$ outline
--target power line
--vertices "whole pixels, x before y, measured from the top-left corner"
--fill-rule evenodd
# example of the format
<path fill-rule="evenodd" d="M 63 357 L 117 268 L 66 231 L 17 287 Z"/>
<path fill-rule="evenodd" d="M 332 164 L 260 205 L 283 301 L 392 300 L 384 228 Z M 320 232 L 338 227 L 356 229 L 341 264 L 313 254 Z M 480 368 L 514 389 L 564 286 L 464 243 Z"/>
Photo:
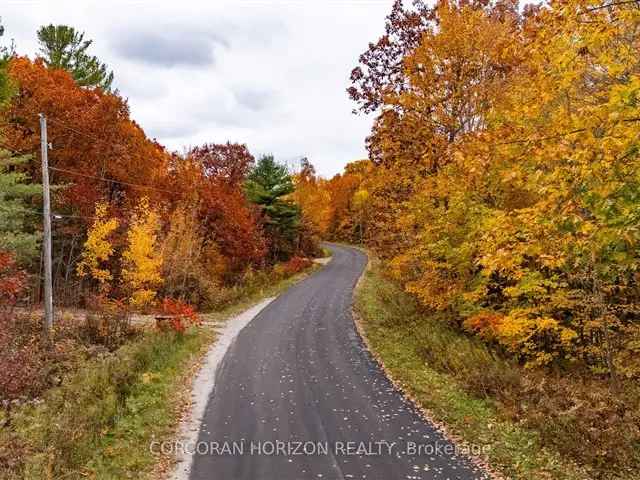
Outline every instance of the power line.
<path fill-rule="evenodd" d="M 65 218 L 70 218 L 93 219 L 98 218 L 94 216 L 90 216 L 71 214 L 66 214 L 55 212 L 51 212 L 50 216 L 54 219 Z M 20 207 L 10 210 L 17 211 L 21 213 L 27 213 L 42 216 L 44 211 L 32 209 Z M 4 209 L 5 213 L 9 211 L 9 209 Z M 2 205 L 0 205 L 0 210 L 2 210 Z"/>
<path fill-rule="evenodd" d="M 182 193 L 170 190 L 158 188 L 146 185 L 137 184 L 129 182 L 121 181 L 105 177 L 93 175 L 86 174 L 67 169 L 56 167 L 49 167 L 50 171 L 51 170 L 62 172 L 87 178 L 95 179 L 111 183 L 126 185 L 131 187 L 136 188 L 159 191 L 160 192 L 169 193 L 178 195 L 182 195 Z"/>
<path fill-rule="evenodd" d="M 169 193 L 181 196 L 184 194 L 183 193 L 161 188 L 154 187 L 147 185 L 138 184 L 131 182 L 120 181 L 102 176 L 91 175 L 57 167 L 48 167 L 52 170 L 58 171 L 70 174 L 112 183 L 124 185 L 134 188 L 157 191 L 165 193 Z M 50 122 L 56 124 L 77 134 L 93 140 L 97 142 L 101 142 L 105 143 L 106 141 L 87 133 L 76 129 L 58 120 L 49 119 Z M 121 144 L 115 143 L 110 143 L 110 145 L 126 149 L 127 147 Z"/>
<path fill-rule="evenodd" d="M 84 136 L 94 141 L 99 142 L 106 143 L 106 140 L 85 132 L 83 132 L 60 121 L 61 120 L 48 119 L 49 122 L 56 124 L 79 135 Z M 122 148 L 126 148 L 122 145 L 117 143 L 111 143 L 110 145 L 114 146 L 118 146 Z"/>
<path fill-rule="evenodd" d="M 117 180 L 102 176 L 87 174 L 64 168 L 49 166 L 49 170 L 57 171 L 86 178 L 90 178 L 109 183 L 125 185 L 129 187 L 166 193 L 183 196 L 185 192 L 179 192 L 136 183 Z M 93 135 L 79 130 L 66 124 L 60 120 L 48 118 L 48 122 L 55 124 L 79 135 L 83 136 L 96 142 L 107 143 L 105 139 L 99 138 Z M 20 152 L 13 149 L 7 146 L 0 144 L 0 147 L 4 148 L 16 154 L 23 155 L 29 155 L 28 153 Z M 109 145 L 124 149 L 128 148 L 126 146 L 118 143 L 110 143 Z"/>

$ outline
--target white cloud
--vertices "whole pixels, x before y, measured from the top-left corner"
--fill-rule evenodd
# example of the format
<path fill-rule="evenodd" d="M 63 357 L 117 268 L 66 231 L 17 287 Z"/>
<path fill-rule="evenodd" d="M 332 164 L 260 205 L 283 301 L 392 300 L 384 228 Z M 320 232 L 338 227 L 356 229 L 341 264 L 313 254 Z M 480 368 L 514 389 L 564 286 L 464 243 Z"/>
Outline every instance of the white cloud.
<path fill-rule="evenodd" d="M 171 149 L 180 150 L 185 146 L 208 142 L 236 141 L 246 143 L 254 154 L 271 153 L 285 162 L 307 155 L 319 172 L 327 176 L 338 172 L 349 161 L 365 156 L 364 141 L 373 119 L 352 115 L 353 106 L 346 93 L 349 75 L 359 56 L 383 31 L 385 15 L 390 11 L 392 0 L 368 1 L 217 1 L 166 2 L 159 1 L 73 2 L 68 1 L 12 2 L 5 4 L 2 14 L 7 38 L 15 38 L 18 52 L 33 55 L 36 50 L 35 32 L 41 24 L 64 23 L 85 31 L 94 41 L 93 51 L 115 71 L 115 85 L 129 101 L 133 118 L 153 137 Z"/>

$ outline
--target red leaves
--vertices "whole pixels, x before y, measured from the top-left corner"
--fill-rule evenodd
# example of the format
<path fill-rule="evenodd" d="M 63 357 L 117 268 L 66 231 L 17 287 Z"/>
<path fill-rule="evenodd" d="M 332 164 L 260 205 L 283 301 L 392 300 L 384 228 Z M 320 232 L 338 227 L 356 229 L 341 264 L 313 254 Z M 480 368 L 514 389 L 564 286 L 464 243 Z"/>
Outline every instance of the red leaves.
<path fill-rule="evenodd" d="M 18 300 L 20 296 L 25 290 L 27 277 L 26 273 L 18 268 L 13 254 L 9 252 L 0 251 L 0 316 L 3 310 L 9 307 L 13 307 Z"/>
<path fill-rule="evenodd" d="M 178 191 L 191 191 L 190 201 L 199 205 L 198 219 L 207 235 L 207 240 L 213 241 L 228 260 L 229 271 L 233 274 L 238 273 L 251 264 L 260 264 L 266 253 L 266 242 L 254 207 L 246 199 L 243 187 L 244 178 L 253 164 L 254 159 L 244 145 L 227 143 L 227 144 L 207 144 L 192 149 L 186 158 L 174 157 L 172 167 L 171 188 Z"/>
<path fill-rule="evenodd" d="M 164 298 L 161 307 L 162 313 L 170 317 L 169 321 L 169 325 L 172 330 L 178 333 L 183 333 L 189 325 L 199 324 L 199 319 L 194 308 L 190 305 L 180 300 L 169 298 Z"/>
<path fill-rule="evenodd" d="M 300 272 L 304 270 L 310 266 L 312 262 L 307 258 L 301 257 L 296 255 L 291 258 L 283 264 L 282 268 L 283 272 L 287 275 L 293 275 Z"/>
<path fill-rule="evenodd" d="M 487 311 L 485 312 L 481 312 L 465 320 L 464 324 L 467 329 L 479 335 L 483 338 L 488 341 L 495 339 L 498 333 L 500 326 L 504 320 L 504 315 Z"/>
<path fill-rule="evenodd" d="M 33 62 L 26 57 L 12 59 L 9 66 L 9 74 L 18 87 L 18 93 L 12 100 L 6 114 L 6 127 L 3 132 L 10 148 L 23 152 L 39 153 L 39 113 L 44 113 L 48 121 L 48 138 L 53 147 L 48 157 L 51 167 L 73 171 L 83 175 L 75 175 L 69 172 L 55 171 L 52 177 L 53 183 L 69 185 L 54 196 L 54 207 L 65 207 L 76 213 L 91 216 L 97 199 L 122 200 L 124 192 L 135 201 L 142 193 L 155 199 L 153 190 L 141 191 L 125 185 L 102 181 L 94 177 L 100 177 L 163 188 L 167 175 L 168 155 L 161 146 L 147 138 L 141 128 L 129 118 L 129 109 L 125 100 L 118 96 L 95 89 L 79 87 L 67 71 L 55 69 L 49 69 L 39 60 Z M 39 160 L 34 154 L 29 173 L 35 181 L 41 177 Z"/>
<path fill-rule="evenodd" d="M 254 163 L 254 158 L 247 149 L 246 145 L 234 144 L 228 142 L 225 144 L 206 144 L 192 148 L 188 154 L 189 158 L 201 166 L 206 177 L 228 186 L 236 187 L 240 187 L 246 176 Z"/>
<path fill-rule="evenodd" d="M 353 69 L 351 73 L 351 80 L 353 84 L 347 91 L 351 99 L 359 104 L 359 110 L 366 113 L 375 112 L 384 102 L 384 94 L 402 91 L 404 87 L 403 61 L 405 56 L 413 50 L 419 43 L 423 33 L 428 29 L 432 14 L 432 10 L 421 0 L 414 2 L 415 10 L 408 10 L 403 7 L 402 1 L 396 0 L 386 22 L 386 33 L 375 44 L 370 42 L 368 50 L 360 56 L 360 65 Z"/>

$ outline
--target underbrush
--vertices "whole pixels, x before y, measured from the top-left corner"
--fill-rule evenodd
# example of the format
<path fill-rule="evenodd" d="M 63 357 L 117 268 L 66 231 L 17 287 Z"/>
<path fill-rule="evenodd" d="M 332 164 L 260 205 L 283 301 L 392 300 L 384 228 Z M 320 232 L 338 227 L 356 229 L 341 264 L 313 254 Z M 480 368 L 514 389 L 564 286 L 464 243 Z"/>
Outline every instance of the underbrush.
<path fill-rule="evenodd" d="M 298 274 L 308 269 L 312 264 L 311 260 L 304 257 L 294 256 L 288 261 L 274 266 L 268 269 L 258 269 L 260 270 L 249 269 L 236 284 L 225 287 L 220 287 L 210 292 L 204 304 L 204 310 L 215 311 L 223 310 L 246 299 L 262 294 L 274 285 Z"/>
<path fill-rule="evenodd" d="M 6 479 L 95 478 L 126 478 L 133 472 L 143 472 L 153 468 L 154 460 L 148 450 L 149 441 L 169 431 L 174 421 L 172 395 L 177 381 L 184 372 L 182 368 L 188 358 L 196 354 L 211 341 L 211 334 L 193 329 L 183 334 L 168 332 L 148 332 L 108 356 L 91 360 L 67 378 L 61 386 L 47 391 L 39 401 L 22 408 L 14 414 L 11 429 L 0 429 L 0 471 Z"/>
<path fill-rule="evenodd" d="M 397 284 L 375 269 L 367 274 L 357 295 L 357 307 L 370 343 L 392 375 L 424 406 L 448 425 L 467 442 L 491 445 L 489 456 L 492 464 L 505 473 L 517 479 L 632 479 L 640 467 L 640 387 L 629 382 L 614 387 L 606 381 L 579 371 L 557 371 L 526 369 L 514 362 L 497 354 L 486 345 L 451 328 L 445 318 L 421 312 L 415 301 Z"/>
<path fill-rule="evenodd" d="M 41 315 L 21 312 L 5 316 L 0 331 L 0 400 L 0 478 L 9 480 L 28 479 L 114 479 L 151 477 L 161 459 L 149 452 L 150 441 L 169 438 L 177 422 L 176 413 L 181 404 L 180 392 L 184 393 L 191 366 L 208 348 L 216 334 L 211 328 L 190 326 L 197 322 L 187 322 L 181 327 L 142 332 L 132 327 L 127 312 L 115 304 L 101 303 L 101 310 L 77 316 L 67 315 L 57 320 L 49 340 L 43 340 Z M 208 320 L 220 320 L 267 296 L 275 295 L 299 279 L 312 263 L 308 259 L 295 258 L 271 271 L 249 273 L 243 285 L 206 315 Z M 166 300 L 162 307 L 163 313 L 189 316 L 184 303 Z"/>
<path fill-rule="evenodd" d="M 114 310 L 106 310 L 100 313 L 89 312 L 84 320 L 67 314 L 60 316 L 47 339 L 42 334 L 43 328 L 41 316 L 36 313 L 14 313 L 0 316 L 0 411 L 4 424 L 11 424 L 11 411 L 21 405 L 37 399 L 43 392 L 62 383 L 64 377 L 81 363 L 90 359 L 107 355 L 137 336 L 139 332 L 132 328 L 125 313 Z"/>

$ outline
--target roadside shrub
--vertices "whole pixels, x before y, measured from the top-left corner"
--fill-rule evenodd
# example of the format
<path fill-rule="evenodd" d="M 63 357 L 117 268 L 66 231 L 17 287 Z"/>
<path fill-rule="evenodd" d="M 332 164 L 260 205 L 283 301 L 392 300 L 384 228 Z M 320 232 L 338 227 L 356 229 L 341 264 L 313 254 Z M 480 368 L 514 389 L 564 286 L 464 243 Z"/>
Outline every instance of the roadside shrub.
<path fill-rule="evenodd" d="M 80 329 L 84 341 L 91 344 L 102 345 L 110 351 L 117 349 L 122 345 L 136 333 L 135 329 L 131 325 L 129 308 L 124 301 L 108 299 L 103 297 L 96 297 L 92 303 L 95 309 L 87 314 L 86 320 Z"/>
<path fill-rule="evenodd" d="M 294 256 L 282 265 L 282 270 L 285 275 L 290 276 L 298 273 L 302 271 L 312 265 L 312 261 L 306 257 Z"/>
<path fill-rule="evenodd" d="M 51 389 L 44 395 L 42 401 L 22 409 L 16 416 L 16 428 L 12 430 L 0 429 L 0 477 L 9 479 L 82 478 L 125 478 L 131 475 L 131 461 L 149 462 L 149 466 L 136 463 L 135 467 L 142 469 L 152 465 L 155 459 L 145 453 L 152 434 L 160 432 L 170 423 L 170 397 L 173 393 L 174 383 L 181 375 L 183 362 L 206 342 L 200 332 L 182 334 L 150 332 L 115 352 L 87 362 L 58 388 Z M 104 466 L 104 459 L 111 455 L 121 455 L 128 458 Z M 141 449 L 128 455 L 122 451 L 128 448 Z M 146 427 L 131 431 L 143 421 Z"/>
<path fill-rule="evenodd" d="M 199 323 L 199 319 L 194 308 L 190 305 L 180 300 L 169 298 L 164 298 L 162 302 L 161 310 L 163 314 L 171 317 L 169 322 L 166 325 L 176 333 L 183 334 L 188 326 Z M 165 324 L 160 324 L 162 328 L 166 328 Z"/>
<path fill-rule="evenodd" d="M 256 269 L 248 268 L 243 274 L 237 283 L 227 286 L 221 286 L 216 288 L 211 291 L 204 307 L 211 310 L 220 310 L 228 306 L 261 293 L 273 286 L 276 281 L 283 280 L 303 271 L 312 265 L 311 260 L 303 257 L 297 257 L 293 256 L 289 261 L 275 265 L 272 269 L 268 270 L 264 269 Z"/>

